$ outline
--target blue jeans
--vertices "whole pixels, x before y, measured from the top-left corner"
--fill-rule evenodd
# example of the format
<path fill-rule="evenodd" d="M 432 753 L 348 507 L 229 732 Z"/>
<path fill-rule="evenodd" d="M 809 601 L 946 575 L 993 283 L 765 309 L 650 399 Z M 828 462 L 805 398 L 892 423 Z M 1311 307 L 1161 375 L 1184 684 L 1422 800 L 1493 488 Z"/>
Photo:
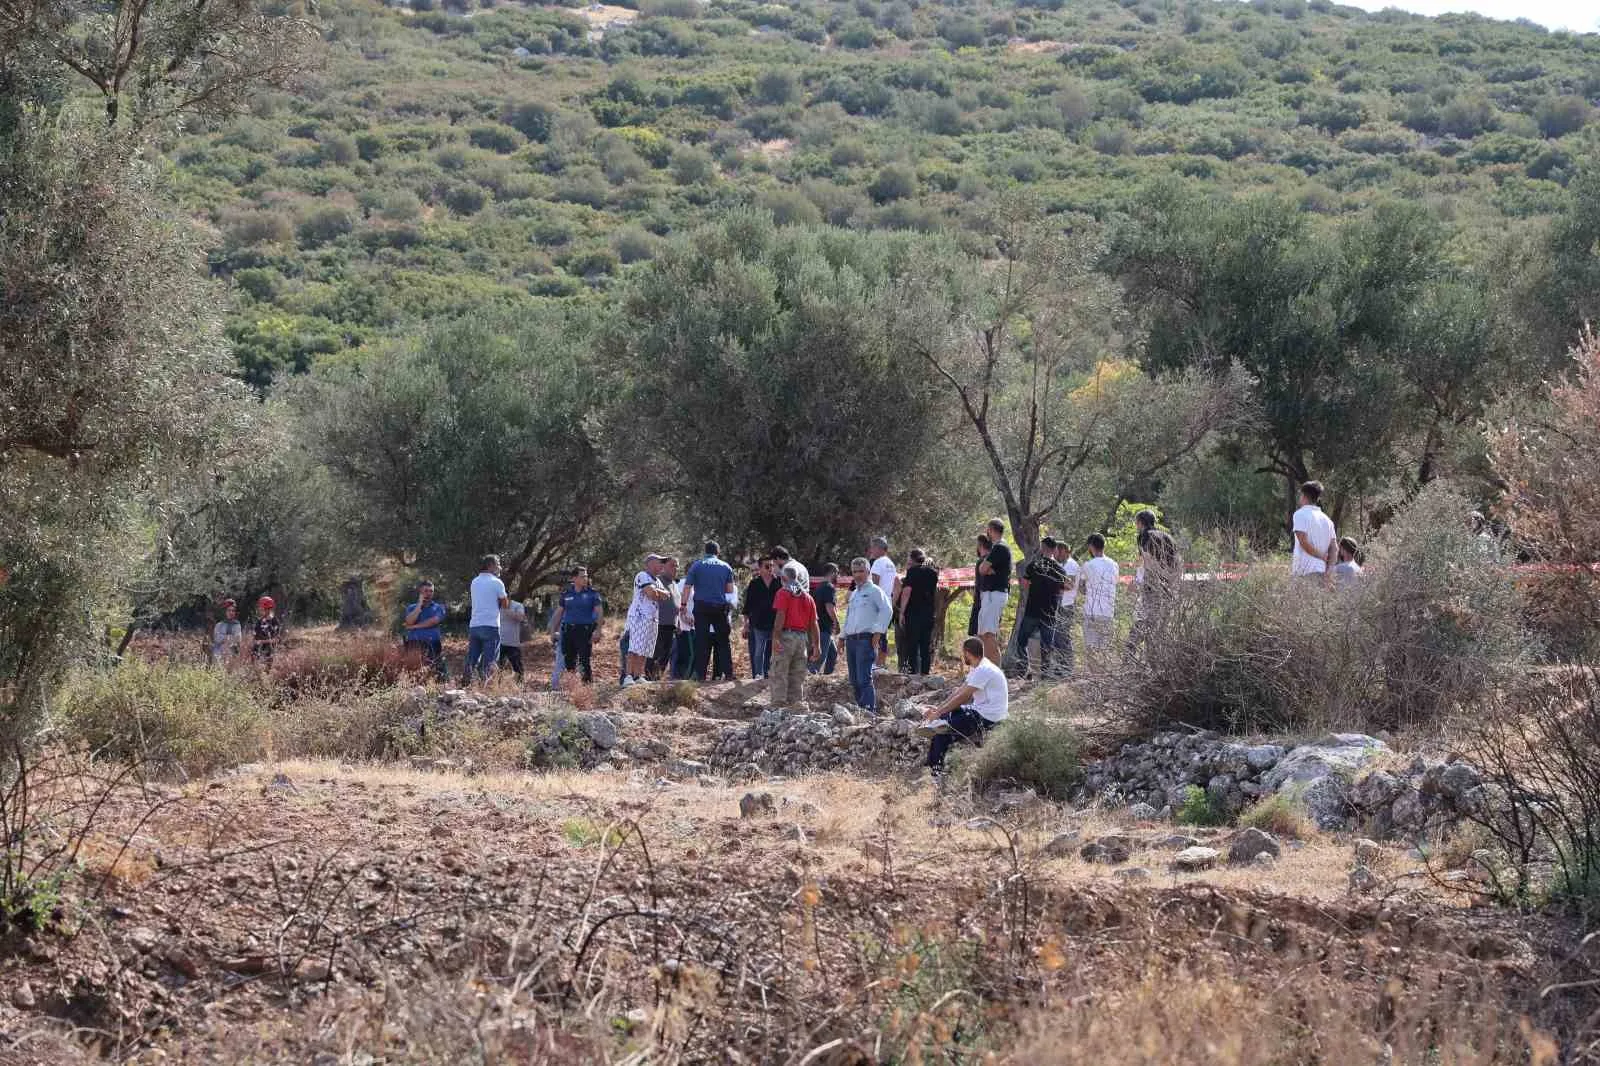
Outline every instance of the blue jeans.
<path fill-rule="evenodd" d="M 877 643 L 875 634 L 859 634 L 846 637 L 845 649 L 848 674 L 857 705 L 867 710 L 876 710 L 877 704 L 871 669 L 876 662 Z"/>
<path fill-rule="evenodd" d="M 465 683 L 470 684 L 475 674 L 486 681 L 493 675 L 498 657 L 500 642 L 500 633 L 498 624 L 491 626 L 474 626 L 469 629 L 469 637 L 464 676 Z"/>
<path fill-rule="evenodd" d="M 826 629 L 820 629 L 820 637 L 822 645 L 820 659 L 808 664 L 808 672 L 812 674 L 821 674 L 832 675 L 835 671 L 837 659 L 837 647 L 831 631 Z"/>
<path fill-rule="evenodd" d="M 772 649 L 772 630 L 762 630 L 752 627 L 748 640 L 748 648 L 753 678 L 765 677 L 769 675 Z"/>
<path fill-rule="evenodd" d="M 1037 616 L 1023 615 L 1017 622 L 1016 639 L 1017 653 L 1023 668 L 1027 670 L 1029 663 L 1028 645 L 1035 634 L 1039 635 L 1040 645 L 1040 670 L 1042 675 L 1048 676 L 1050 657 L 1056 637 L 1054 620 Z"/>

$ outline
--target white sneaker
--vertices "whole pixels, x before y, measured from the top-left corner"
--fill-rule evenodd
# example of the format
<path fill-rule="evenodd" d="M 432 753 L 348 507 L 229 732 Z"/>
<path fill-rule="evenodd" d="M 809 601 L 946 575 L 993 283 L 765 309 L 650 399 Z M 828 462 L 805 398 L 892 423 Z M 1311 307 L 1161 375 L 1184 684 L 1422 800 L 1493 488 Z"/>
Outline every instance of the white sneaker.
<path fill-rule="evenodd" d="M 920 722 L 914 729 L 914 733 L 919 737 L 929 738 L 951 732 L 951 727 L 948 720 L 941 718 Z"/>
<path fill-rule="evenodd" d="M 629 675 L 625 675 L 621 683 L 621 688 L 627 688 L 637 683 L 638 680 Z"/>

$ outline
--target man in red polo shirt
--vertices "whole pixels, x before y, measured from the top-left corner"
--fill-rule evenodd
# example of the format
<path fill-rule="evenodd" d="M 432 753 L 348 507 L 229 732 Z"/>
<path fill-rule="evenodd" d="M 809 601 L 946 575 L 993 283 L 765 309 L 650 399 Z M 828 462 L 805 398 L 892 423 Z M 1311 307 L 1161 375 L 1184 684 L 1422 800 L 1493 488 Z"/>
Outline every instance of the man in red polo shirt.
<path fill-rule="evenodd" d="M 807 589 L 808 580 L 798 564 L 789 561 L 782 568 L 782 586 L 774 600 L 774 640 L 776 644 L 770 672 L 770 706 L 777 709 L 801 703 L 808 661 L 817 657 L 820 649 L 820 636 L 816 603 Z"/>

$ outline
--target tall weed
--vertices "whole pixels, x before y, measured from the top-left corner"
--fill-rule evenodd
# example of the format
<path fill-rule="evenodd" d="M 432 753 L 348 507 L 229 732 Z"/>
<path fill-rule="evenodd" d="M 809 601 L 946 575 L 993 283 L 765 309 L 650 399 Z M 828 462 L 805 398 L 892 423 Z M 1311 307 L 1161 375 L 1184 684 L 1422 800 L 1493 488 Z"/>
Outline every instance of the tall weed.
<path fill-rule="evenodd" d="M 268 713 L 269 693 L 253 675 L 198 666 L 151 664 L 135 659 L 108 670 L 83 671 L 73 676 L 58 694 L 55 703 L 57 724 L 69 742 L 79 743 L 104 756 L 194 777 L 259 757 L 263 724 Z"/>

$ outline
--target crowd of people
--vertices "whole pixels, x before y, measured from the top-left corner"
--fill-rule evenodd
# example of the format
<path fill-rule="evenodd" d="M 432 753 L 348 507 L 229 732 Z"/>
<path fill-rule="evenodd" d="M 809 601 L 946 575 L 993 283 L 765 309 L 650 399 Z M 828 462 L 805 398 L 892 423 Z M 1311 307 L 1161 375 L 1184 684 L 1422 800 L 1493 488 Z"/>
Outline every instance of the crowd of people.
<path fill-rule="evenodd" d="M 903 573 L 893 559 L 888 539 L 876 536 L 848 566 L 846 582 L 834 562 L 823 565 L 815 577 L 781 545 L 758 558 L 741 595 L 736 572 L 714 540 L 681 573 L 678 557 L 651 553 L 634 576 L 618 642 L 621 687 L 662 679 L 718 682 L 734 679 L 732 636 L 736 614 L 752 678 L 769 678 L 772 707 L 801 704 L 807 675 L 834 673 L 842 656 L 856 705 L 872 712 L 879 706 L 874 676 L 890 669 L 891 633 L 899 672 L 930 674 L 940 611 L 940 573 L 924 549 L 911 549 Z M 1087 537 L 1081 562 L 1070 544 L 1047 535 L 1023 566 L 1015 563 L 1003 520 L 996 518 L 976 537 L 972 610 L 960 653 L 967 676 L 944 704 L 931 710 L 921 730 L 930 737 L 929 766 L 938 770 L 954 740 L 977 741 L 1008 713 L 1005 665 L 1019 675 L 1063 679 L 1077 671 L 1074 632 L 1080 632 L 1084 669 L 1098 670 L 1114 650 L 1121 569 L 1099 533 Z M 468 639 L 462 682 L 485 683 L 503 666 L 524 679 L 523 643 L 533 635 L 534 612 L 508 595 L 498 556 L 486 555 L 468 589 Z M 571 569 L 544 626 L 554 648 L 553 689 L 571 672 L 578 684 L 592 684 L 594 651 L 607 621 L 607 607 L 586 566 Z M 1321 506 L 1322 485 L 1307 481 L 1293 518 L 1292 578 L 1332 586 L 1360 579 L 1360 546 L 1350 537 L 1340 538 Z M 1131 651 L 1146 642 L 1184 577 L 1180 548 L 1149 509 L 1135 515 L 1138 554 L 1132 624 L 1124 641 Z M 404 645 L 442 681 L 448 679 L 442 632 L 447 613 L 431 581 L 422 580 L 402 619 Z M 269 667 L 284 631 L 271 596 L 260 597 L 248 656 L 253 662 Z M 227 600 L 212 633 L 212 660 L 222 662 L 242 658 L 244 633 L 235 601 Z M 1019 594 L 1009 656 L 1002 647 L 1001 635 L 1014 584 Z"/>

